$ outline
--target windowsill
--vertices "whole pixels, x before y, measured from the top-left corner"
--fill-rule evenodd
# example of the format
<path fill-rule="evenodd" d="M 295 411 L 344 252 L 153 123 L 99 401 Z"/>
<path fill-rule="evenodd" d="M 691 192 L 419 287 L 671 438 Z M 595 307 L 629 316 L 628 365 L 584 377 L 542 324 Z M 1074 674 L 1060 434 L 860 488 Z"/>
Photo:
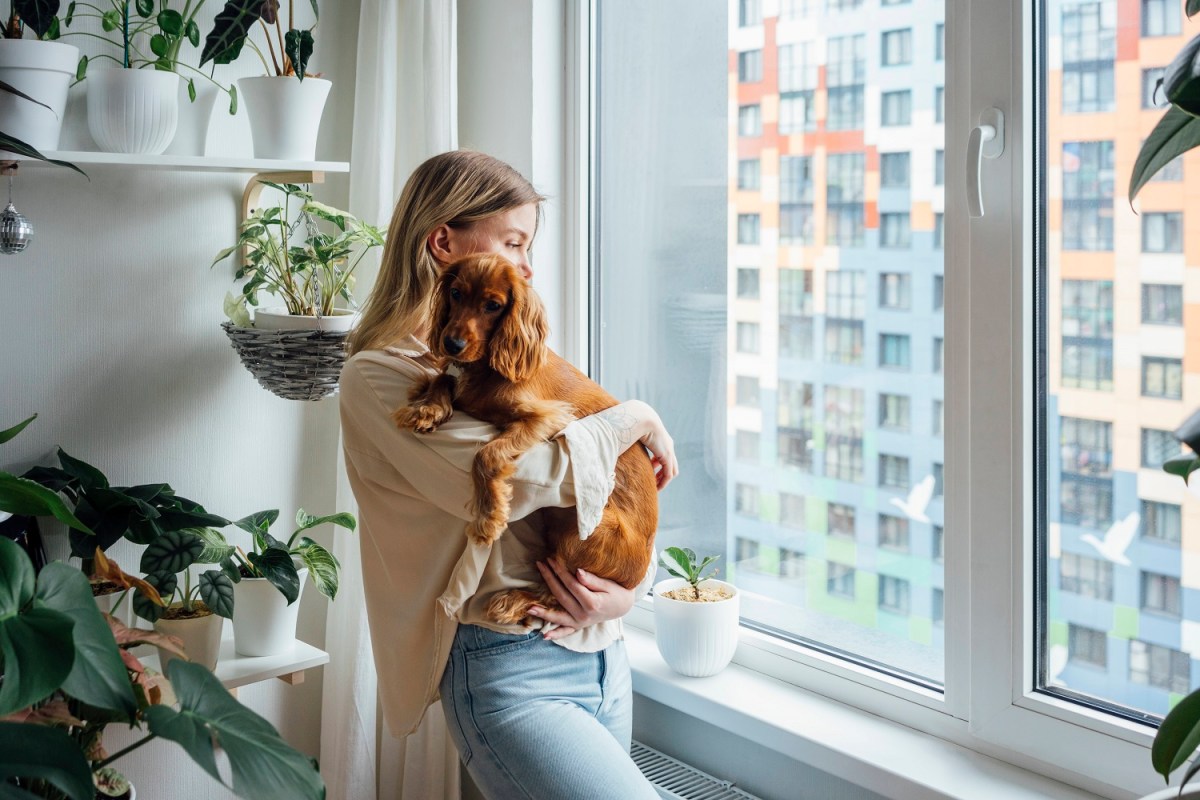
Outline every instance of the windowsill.
<path fill-rule="evenodd" d="M 625 637 L 637 693 L 793 759 L 890 798 L 918 800 L 974 800 L 985 797 L 1002 797 L 1006 800 L 1082 800 L 1093 795 L 972 750 L 782 682 L 736 664 L 709 678 L 688 678 L 674 673 L 659 656 L 653 634 L 626 624 Z"/>

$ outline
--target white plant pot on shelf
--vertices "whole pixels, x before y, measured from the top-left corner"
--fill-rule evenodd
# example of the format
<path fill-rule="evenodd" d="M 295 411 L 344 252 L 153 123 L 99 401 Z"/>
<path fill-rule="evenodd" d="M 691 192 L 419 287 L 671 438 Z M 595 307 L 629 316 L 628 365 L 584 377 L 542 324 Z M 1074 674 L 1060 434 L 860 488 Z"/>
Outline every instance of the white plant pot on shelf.
<path fill-rule="evenodd" d="M 666 598 L 665 592 L 689 586 L 687 580 L 671 578 L 654 585 L 655 638 L 660 653 L 671 668 L 680 674 L 691 677 L 704 677 L 719 673 L 731 660 L 738 642 L 740 599 L 737 588 L 731 584 L 714 579 L 701 580 L 699 587 L 723 587 L 733 595 L 725 600 L 714 602 L 690 602 Z"/>
<path fill-rule="evenodd" d="M 191 661 L 202 665 L 211 671 L 215 668 L 219 654 L 224 618 L 214 613 L 200 617 L 184 619 L 160 619 L 154 623 L 154 629 L 161 633 L 178 637 L 183 642 L 184 650 Z M 165 674 L 168 663 L 178 657 L 175 653 L 158 647 L 160 670 Z"/>
<path fill-rule="evenodd" d="M 275 77 L 268 76 L 238 79 L 237 86 L 248 113 L 256 158 L 309 161 L 314 160 L 319 129 L 324 107 L 332 84 L 327 80 L 317 78 Z"/>
<path fill-rule="evenodd" d="M 78 48 L 66 44 L 28 39 L 0 39 L 0 80 L 49 107 L 47 108 L 7 92 L 0 92 L 0 128 L 7 134 L 23 141 L 41 151 L 58 149 L 61 130 L 70 83 L 74 76 L 79 56 Z"/>
<path fill-rule="evenodd" d="M 351 330 L 357 322 L 359 315 L 357 311 L 342 309 L 335 309 L 333 315 L 320 317 L 289 314 L 285 305 L 256 309 L 254 316 L 254 327 L 261 330 L 316 330 L 342 332 Z"/>
<path fill-rule="evenodd" d="M 233 618 L 235 653 L 245 656 L 264 656 L 275 655 L 289 651 L 295 640 L 298 612 L 308 573 L 308 568 L 299 568 L 298 573 L 300 590 L 295 601 L 289 605 L 280 591 L 265 578 L 243 578 L 234 585 L 234 611 Z"/>
<path fill-rule="evenodd" d="M 178 98 L 178 122 L 175 135 L 165 152 L 172 155 L 195 156 L 202 156 L 206 154 L 207 140 L 211 116 L 219 91 L 216 85 L 201 79 L 193 81 L 196 91 L 196 100 L 191 100 L 188 94 L 188 81 L 180 79 L 179 83 Z"/>
<path fill-rule="evenodd" d="M 90 71 L 87 78 L 87 103 L 89 132 L 99 148 L 105 152 L 148 154 L 161 154 L 166 150 L 175 134 L 178 122 L 179 76 L 173 72 L 149 69 L 127 69 L 113 68 Z"/>

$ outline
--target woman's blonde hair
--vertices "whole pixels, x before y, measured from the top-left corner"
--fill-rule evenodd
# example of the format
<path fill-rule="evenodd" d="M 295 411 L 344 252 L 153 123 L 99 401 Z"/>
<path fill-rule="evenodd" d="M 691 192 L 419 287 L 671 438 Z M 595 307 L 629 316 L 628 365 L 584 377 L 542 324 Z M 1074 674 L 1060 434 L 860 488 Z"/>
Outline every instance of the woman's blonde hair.
<path fill-rule="evenodd" d="M 441 267 L 428 249 L 427 238 L 439 226 L 465 227 L 479 220 L 544 199 L 521 174 L 504 162 L 480 152 L 457 150 L 437 155 L 423 162 L 408 179 L 393 213 L 378 277 L 363 307 L 362 319 L 348 340 L 349 353 L 384 347 L 420 330 L 430 318 L 432 292 Z"/>

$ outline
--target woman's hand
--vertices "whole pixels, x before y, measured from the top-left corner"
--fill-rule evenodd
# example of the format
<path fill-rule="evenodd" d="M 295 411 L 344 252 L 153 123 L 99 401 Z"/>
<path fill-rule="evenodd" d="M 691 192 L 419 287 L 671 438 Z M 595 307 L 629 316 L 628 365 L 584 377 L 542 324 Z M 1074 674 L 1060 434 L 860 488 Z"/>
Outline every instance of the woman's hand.
<path fill-rule="evenodd" d="M 657 488 L 661 491 L 680 471 L 675 453 L 673 440 L 656 411 L 644 401 L 630 400 L 599 413 L 616 431 L 626 447 L 640 443 L 649 451 L 656 474 Z"/>
<path fill-rule="evenodd" d="M 554 557 L 544 562 L 535 562 L 543 580 L 559 602 L 561 609 L 552 609 L 536 606 L 529 610 L 530 615 L 560 626 L 543 635 L 548 640 L 559 639 L 585 627 L 624 616 L 634 605 L 634 590 L 627 589 L 616 583 L 579 570 L 573 575 Z"/>

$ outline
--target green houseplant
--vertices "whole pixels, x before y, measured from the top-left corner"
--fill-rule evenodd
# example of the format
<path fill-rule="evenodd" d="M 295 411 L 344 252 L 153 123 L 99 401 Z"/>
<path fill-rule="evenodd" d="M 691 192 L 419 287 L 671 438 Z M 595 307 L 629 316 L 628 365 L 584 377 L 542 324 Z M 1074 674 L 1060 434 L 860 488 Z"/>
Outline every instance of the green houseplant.
<path fill-rule="evenodd" d="M 704 574 L 719 557 L 711 555 L 701 559 L 691 548 L 667 547 L 660 557 L 660 564 L 672 577 L 657 583 L 654 588 L 655 638 L 660 654 L 672 669 L 685 676 L 700 677 L 716 674 L 731 662 L 738 640 L 740 594 L 733 585 Z"/>

